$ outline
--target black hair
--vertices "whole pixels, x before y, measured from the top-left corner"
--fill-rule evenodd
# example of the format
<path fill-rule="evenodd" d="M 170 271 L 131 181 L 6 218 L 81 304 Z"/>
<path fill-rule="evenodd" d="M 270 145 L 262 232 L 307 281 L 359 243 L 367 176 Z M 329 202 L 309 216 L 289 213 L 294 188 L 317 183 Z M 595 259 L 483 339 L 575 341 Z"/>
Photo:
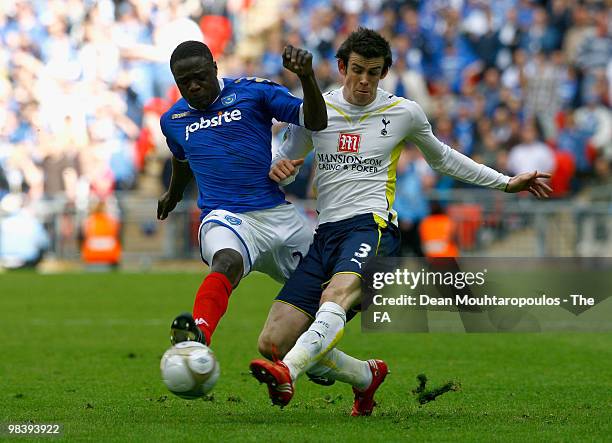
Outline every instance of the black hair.
<path fill-rule="evenodd" d="M 183 59 L 193 57 L 201 57 L 205 58 L 208 62 L 213 62 L 213 57 L 211 52 L 207 45 L 198 41 L 191 40 L 180 43 L 174 50 L 170 58 L 170 66 L 171 70 L 176 62 Z"/>
<path fill-rule="evenodd" d="M 342 60 L 347 68 L 348 66 L 348 60 L 352 51 L 366 58 L 375 58 L 384 57 L 383 73 L 387 71 L 392 66 L 392 55 L 389 43 L 384 37 L 375 31 L 367 28 L 359 27 L 355 32 L 354 30 L 341 45 L 336 54 L 336 58 Z"/>

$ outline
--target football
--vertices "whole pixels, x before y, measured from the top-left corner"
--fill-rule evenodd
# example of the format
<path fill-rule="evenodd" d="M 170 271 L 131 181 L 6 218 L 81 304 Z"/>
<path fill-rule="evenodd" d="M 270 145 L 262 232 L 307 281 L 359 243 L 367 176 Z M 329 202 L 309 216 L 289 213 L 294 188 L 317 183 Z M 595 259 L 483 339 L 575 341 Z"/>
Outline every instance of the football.
<path fill-rule="evenodd" d="M 215 385 L 220 374 L 220 367 L 211 349 L 200 343 L 192 341 L 187 341 L 176 344 L 166 351 L 161 360 L 160 366 L 162 379 L 167 388 L 176 395 L 185 399 L 197 399 L 209 393 Z"/>

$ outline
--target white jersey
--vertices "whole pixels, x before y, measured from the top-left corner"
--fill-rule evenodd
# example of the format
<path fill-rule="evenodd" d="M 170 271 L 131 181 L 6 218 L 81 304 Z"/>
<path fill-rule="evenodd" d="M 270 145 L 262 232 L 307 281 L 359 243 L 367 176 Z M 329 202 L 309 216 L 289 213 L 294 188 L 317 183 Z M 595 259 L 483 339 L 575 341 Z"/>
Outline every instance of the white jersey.
<path fill-rule="evenodd" d="M 317 209 L 319 213 L 319 224 L 347 219 L 359 214 L 373 213 L 382 224 L 388 221 L 396 223 L 396 214 L 392 207 L 395 196 L 396 168 L 401 151 L 406 142 L 412 142 L 420 149 L 429 165 L 436 171 L 469 183 L 503 190 L 510 178 L 484 165 L 478 163 L 441 142 L 433 135 L 430 124 L 421 108 L 417 103 L 378 89 L 376 99 L 367 106 L 352 105 L 345 100 L 341 88 L 324 94 L 328 116 L 328 125 L 325 130 L 312 132 L 298 126 L 290 125 L 286 138 L 273 161 L 283 158 L 296 159 L 302 157 L 314 147 L 316 172 L 314 184 L 317 195 Z"/>

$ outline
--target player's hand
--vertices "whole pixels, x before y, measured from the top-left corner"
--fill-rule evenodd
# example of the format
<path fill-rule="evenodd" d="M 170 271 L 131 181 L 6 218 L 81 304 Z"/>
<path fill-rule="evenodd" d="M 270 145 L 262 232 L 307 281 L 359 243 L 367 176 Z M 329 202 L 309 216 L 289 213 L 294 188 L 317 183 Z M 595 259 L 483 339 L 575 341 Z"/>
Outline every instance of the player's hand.
<path fill-rule="evenodd" d="M 551 179 L 551 173 L 539 173 L 535 171 L 520 174 L 513 177 L 509 181 L 505 191 L 511 193 L 517 193 L 526 190 L 528 191 L 538 198 L 548 198 L 553 191 L 551 187 L 541 179 Z"/>
<path fill-rule="evenodd" d="M 269 178 L 273 180 L 278 183 L 288 178 L 297 173 L 299 167 L 304 163 L 304 159 L 293 160 L 287 159 L 281 159 L 276 162 L 271 168 L 269 172 Z"/>
<path fill-rule="evenodd" d="M 285 68 L 301 77 L 308 76 L 313 74 L 312 61 L 312 54 L 308 51 L 304 49 L 296 48 L 288 44 L 283 51 L 283 65 Z"/>
<path fill-rule="evenodd" d="M 165 192 L 158 201 L 157 216 L 158 220 L 163 220 L 167 218 L 168 214 L 173 210 L 174 210 L 181 198 L 177 199 L 170 194 L 169 192 Z"/>

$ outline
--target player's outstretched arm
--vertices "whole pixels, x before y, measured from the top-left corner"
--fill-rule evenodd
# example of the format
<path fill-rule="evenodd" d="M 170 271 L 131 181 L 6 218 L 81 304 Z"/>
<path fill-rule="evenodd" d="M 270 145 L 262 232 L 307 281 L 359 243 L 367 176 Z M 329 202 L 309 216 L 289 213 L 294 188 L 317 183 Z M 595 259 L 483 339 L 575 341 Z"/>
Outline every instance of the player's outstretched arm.
<path fill-rule="evenodd" d="M 545 173 L 531 172 L 509 177 L 485 165 L 476 162 L 472 159 L 446 145 L 436 138 L 424 113 L 418 104 L 410 102 L 407 108 L 412 125 L 407 128 L 407 140 L 411 141 L 419 147 L 429 165 L 437 172 L 448 175 L 464 182 L 514 193 L 526 190 L 539 198 L 547 198 L 553 190 L 542 179 L 550 178 L 551 174 Z"/>
<path fill-rule="evenodd" d="M 548 198 L 552 192 L 552 188 L 541 179 L 547 179 L 551 178 L 551 174 L 547 173 L 539 173 L 536 171 L 532 172 L 528 172 L 517 175 L 511 178 L 506 187 L 505 191 L 511 193 L 515 193 L 523 191 L 528 191 L 538 198 Z"/>
<path fill-rule="evenodd" d="M 160 221 L 166 219 L 168 215 L 182 199 L 185 188 L 192 178 L 193 175 L 188 163 L 177 160 L 175 157 L 172 157 L 172 173 L 169 188 L 158 200 L 157 217 Z"/>
<path fill-rule="evenodd" d="M 325 103 L 317 83 L 312 66 L 312 55 L 309 51 L 288 45 L 284 50 L 283 55 L 283 66 L 290 71 L 295 73 L 299 78 L 302 85 L 304 96 L 303 104 L 304 118 L 304 124 L 307 129 L 315 131 L 319 131 L 327 128 L 327 111 Z"/>

